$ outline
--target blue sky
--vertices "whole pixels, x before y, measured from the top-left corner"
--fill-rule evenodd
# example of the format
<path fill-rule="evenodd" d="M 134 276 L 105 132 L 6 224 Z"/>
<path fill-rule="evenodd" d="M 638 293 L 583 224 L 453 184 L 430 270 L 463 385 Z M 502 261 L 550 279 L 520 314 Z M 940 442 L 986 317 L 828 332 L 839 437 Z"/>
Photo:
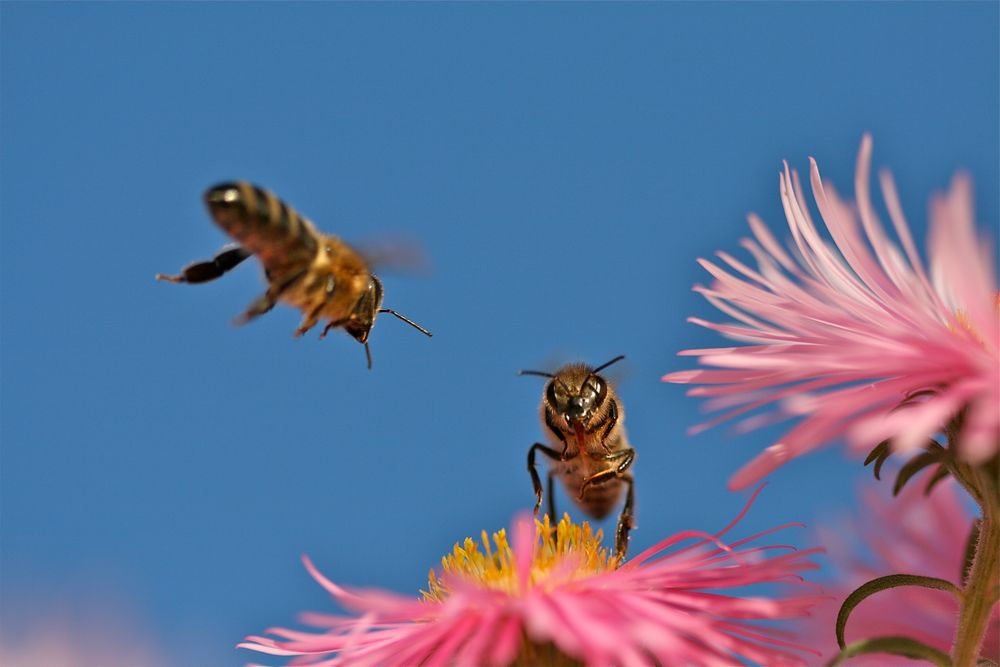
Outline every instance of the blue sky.
<path fill-rule="evenodd" d="M 910 222 L 923 237 L 927 197 L 963 167 L 976 179 L 978 217 L 996 238 L 998 214 L 998 6 L 994 3 L 654 4 L 3 3 L 0 7 L 0 239 L 2 243 L 2 626 L 11 636 L 58 613 L 83 618 L 112 599 L 146 629 L 150 641 L 171 665 L 238 665 L 250 658 L 231 649 L 245 633 L 292 622 L 298 610 L 330 608 L 297 559 L 306 552 L 336 581 L 416 592 L 441 554 L 463 536 L 501 527 L 532 500 L 524 452 L 541 435 L 536 414 L 542 384 L 515 371 L 628 355 L 616 373 L 637 458 L 637 549 L 675 530 L 720 528 L 745 501 L 724 487 L 728 476 L 779 433 L 766 430 L 739 437 L 720 428 L 690 439 L 684 431 L 699 419 L 696 403 L 658 377 L 686 365 L 674 352 L 720 341 L 684 321 L 689 314 L 717 317 L 689 288 L 705 278 L 694 261 L 719 249 L 736 250 L 749 210 L 782 229 L 776 174 L 784 157 L 803 170 L 811 154 L 842 192 L 851 193 L 855 155 L 863 131 L 874 133 L 876 165 L 893 168 Z M 210 255 L 227 240 L 202 210 L 201 193 L 209 184 L 243 178 L 272 189 L 326 230 L 352 241 L 418 238 L 434 266 L 429 276 L 385 275 L 386 302 L 434 331 L 431 341 L 386 317 L 373 330 L 374 371 L 366 371 L 362 347 L 345 336 L 291 338 L 299 314 L 283 306 L 243 329 L 229 323 L 264 287 L 252 260 L 216 283 L 195 287 L 155 283 L 152 275 Z M 787 521 L 810 521 L 850 504 L 858 466 L 834 449 L 796 461 L 777 472 L 745 523 L 746 532 Z"/>

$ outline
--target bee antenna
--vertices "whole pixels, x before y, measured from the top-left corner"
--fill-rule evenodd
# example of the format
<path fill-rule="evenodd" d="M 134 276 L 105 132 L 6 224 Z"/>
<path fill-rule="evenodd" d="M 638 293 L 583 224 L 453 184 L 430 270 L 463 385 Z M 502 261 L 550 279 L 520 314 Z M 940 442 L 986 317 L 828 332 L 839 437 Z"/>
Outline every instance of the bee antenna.
<path fill-rule="evenodd" d="M 391 309 L 382 308 L 377 312 L 391 314 L 413 327 L 430 338 L 434 335 L 405 316 Z"/>
<path fill-rule="evenodd" d="M 367 360 L 367 366 L 368 370 L 372 370 L 372 358 L 369 345 L 366 341 L 364 344 Z"/>
<path fill-rule="evenodd" d="M 591 374 L 597 374 L 602 370 L 608 367 L 625 358 L 625 355 L 620 355 L 616 357 L 591 371 Z"/>
<path fill-rule="evenodd" d="M 552 378 L 556 377 L 553 374 L 541 371 L 531 370 L 519 370 L 517 373 L 518 376 L 524 376 L 528 375 Z"/>
<path fill-rule="evenodd" d="M 552 379 L 556 383 L 560 384 L 567 393 L 571 393 L 569 388 L 563 380 L 554 374 L 546 372 L 533 370 L 519 370 L 517 374 L 520 376 L 530 375 L 544 377 Z"/>

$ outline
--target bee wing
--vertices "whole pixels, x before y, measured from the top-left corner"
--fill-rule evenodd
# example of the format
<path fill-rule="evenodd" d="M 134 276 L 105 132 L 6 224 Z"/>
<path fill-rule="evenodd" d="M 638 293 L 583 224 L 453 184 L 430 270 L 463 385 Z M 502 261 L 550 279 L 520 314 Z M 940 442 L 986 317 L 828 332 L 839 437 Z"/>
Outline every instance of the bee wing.
<path fill-rule="evenodd" d="M 432 268 L 432 264 L 422 244 L 414 238 L 404 236 L 390 235 L 364 241 L 356 244 L 357 251 L 374 271 L 381 273 L 388 271 L 410 275 L 430 275 Z"/>
<path fill-rule="evenodd" d="M 619 367 L 611 371 L 602 371 L 601 375 L 605 378 L 612 387 L 618 387 L 634 375 L 634 370 L 625 365 L 620 365 Z"/>

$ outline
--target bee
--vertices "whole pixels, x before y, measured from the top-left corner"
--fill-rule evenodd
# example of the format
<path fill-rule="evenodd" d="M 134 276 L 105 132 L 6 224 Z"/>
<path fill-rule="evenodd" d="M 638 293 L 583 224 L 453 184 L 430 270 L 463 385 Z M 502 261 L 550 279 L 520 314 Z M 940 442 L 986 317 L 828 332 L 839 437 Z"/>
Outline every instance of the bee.
<path fill-rule="evenodd" d="M 618 502 L 625 487 L 625 502 L 616 528 L 616 557 L 622 561 L 627 551 L 629 532 L 634 526 L 634 480 L 628 472 L 635 459 L 636 452 L 629 444 L 624 425 L 624 414 L 620 400 L 600 371 L 623 359 L 621 355 L 596 368 L 579 363 L 563 366 L 554 373 L 523 370 L 518 375 L 534 375 L 548 378 L 540 408 L 542 426 L 549 444 L 534 443 L 528 451 L 527 464 L 535 495 L 534 513 L 539 513 L 543 497 L 542 486 L 536 466 L 536 453 L 540 452 L 551 460 L 548 472 L 548 513 L 552 521 L 556 519 L 552 477 L 560 476 L 566 490 L 583 512 L 596 519 L 604 519 Z"/>
<path fill-rule="evenodd" d="M 272 193 L 246 182 L 238 181 L 217 185 L 205 191 L 204 200 L 213 221 L 238 243 L 223 248 L 212 260 L 194 262 L 183 268 L 178 275 L 157 274 L 155 279 L 178 283 L 204 283 L 220 277 L 251 256 L 256 256 L 263 266 L 268 285 L 266 292 L 252 303 L 236 320 L 236 324 L 243 324 L 269 311 L 280 301 L 300 309 L 305 316 L 294 335 L 299 338 L 325 318 L 326 324 L 319 338 L 324 338 L 332 329 L 342 328 L 364 346 L 369 370 L 372 362 L 368 339 L 377 314 L 388 312 L 429 337 L 430 332 L 396 311 L 381 307 L 384 293 L 381 281 L 371 272 L 365 259 L 360 253 L 337 237 L 319 232 L 312 223 Z"/>

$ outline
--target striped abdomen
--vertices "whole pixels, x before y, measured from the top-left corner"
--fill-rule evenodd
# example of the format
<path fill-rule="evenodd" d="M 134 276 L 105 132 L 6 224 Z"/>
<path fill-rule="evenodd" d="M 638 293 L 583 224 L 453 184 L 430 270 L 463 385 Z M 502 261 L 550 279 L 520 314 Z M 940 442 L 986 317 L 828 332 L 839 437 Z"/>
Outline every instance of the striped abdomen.
<path fill-rule="evenodd" d="M 280 272 L 291 268 L 308 266 L 316 254 L 319 244 L 316 231 L 312 224 L 271 192 L 242 181 L 221 184 L 207 190 L 203 197 L 213 219 L 227 233 L 249 251 L 259 257 L 266 270 L 272 273 Z"/>
<path fill-rule="evenodd" d="M 606 481 L 588 485 L 582 499 L 578 498 L 579 490 L 583 480 L 602 470 L 611 467 L 607 462 L 590 459 L 583 457 L 578 457 L 562 464 L 561 475 L 568 495 L 577 504 L 579 508 L 589 516 L 598 520 L 605 518 L 610 514 L 620 499 L 625 484 L 620 479 L 610 478 Z"/>

